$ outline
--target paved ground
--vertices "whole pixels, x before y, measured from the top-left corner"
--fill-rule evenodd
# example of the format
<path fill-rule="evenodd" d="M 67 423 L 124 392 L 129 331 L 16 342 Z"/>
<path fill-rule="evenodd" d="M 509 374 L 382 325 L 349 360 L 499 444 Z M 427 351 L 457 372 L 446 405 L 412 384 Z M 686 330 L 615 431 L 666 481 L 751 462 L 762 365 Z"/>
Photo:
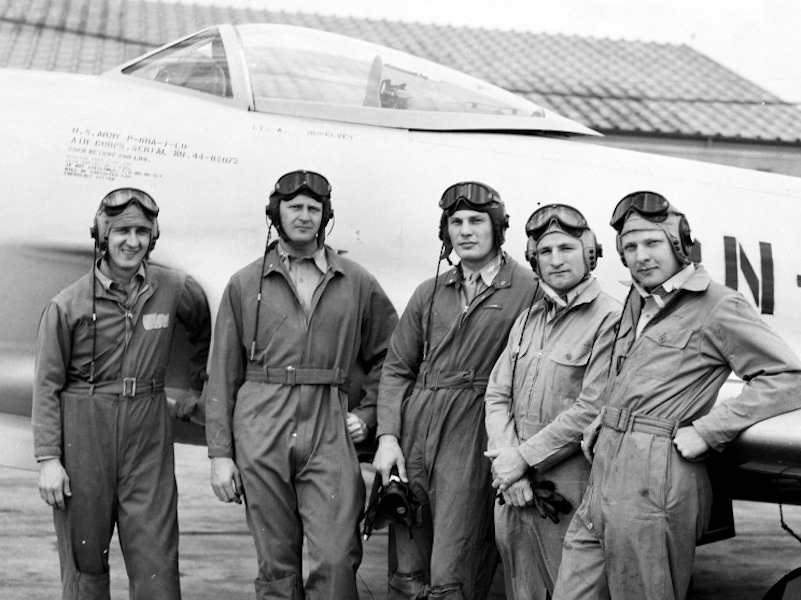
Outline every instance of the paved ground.
<path fill-rule="evenodd" d="M 242 507 L 221 504 L 214 497 L 208 484 L 208 466 L 204 448 L 179 445 L 177 449 L 178 482 L 180 493 L 179 516 L 182 533 L 181 544 L 182 582 L 185 600 L 249 599 L 253 597 L 252 579 L 255 573 L 255 551 L 246 527 Z M 771 585 L 787 572 L 801 565 L 801 544 L 781 529 L 777 505 L 739 502 L 734 506 L 738 535 L 733 539 L 699 548 L 694 577 L 695 589 L 694 600 L 760 600 Z M 52 600 L 59 597 L 58 564 L 50 509 L 40 500 L 36 491 L 36 473 L 0 467 L 0 599 L 5 600 Z M 375 534 L 365 545 L 365 558 L 359 573 L 360 594 L 363 600 L 384 600 L 386 596 L 386 536 L 383 531 Z M 117 543 L 111 552 L 113 599 L 127 599 L 127 581 Z M 785 520 L 796 532 L 801 532 L 801 507 L 785 507 Z M 501 586 L 495 586 L 493 600 L 503 599 Z"/>

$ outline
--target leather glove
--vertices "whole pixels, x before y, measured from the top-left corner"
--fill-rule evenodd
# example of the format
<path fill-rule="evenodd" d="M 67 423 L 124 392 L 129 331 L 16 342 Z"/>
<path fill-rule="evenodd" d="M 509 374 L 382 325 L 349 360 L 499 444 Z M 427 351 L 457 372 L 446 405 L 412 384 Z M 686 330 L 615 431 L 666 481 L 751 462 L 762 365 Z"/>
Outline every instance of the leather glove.
<path fill-rule="evenodd" d="M 534 498 L 533 505 L 542 518 L 548 518 L 554 523 L 560 523 L 559 514 L 568 514 L 573 508 L 571 503 L 563 496 L 555 490 L 555 485 L 552 481 L 544 480 L 538 480 L 534 474 L 529 476 Z M 499 505 L 505 505 L 505 500 L 502 493 L 498 493 L 496 499 Z"/>
<path fill-rule="evenodd" d="M 568 514 L 572 509 L 572 504 L 565 498 L 555 490 L 555 485 L 552 481 L 544 480 L 538 480 L 534 475 L 530 476 L 532 489 L 534 496 L 534 506 L 538 513 L 543 518 L 548 518 L 554 523 L 559 523 L 559 514 Z"/>

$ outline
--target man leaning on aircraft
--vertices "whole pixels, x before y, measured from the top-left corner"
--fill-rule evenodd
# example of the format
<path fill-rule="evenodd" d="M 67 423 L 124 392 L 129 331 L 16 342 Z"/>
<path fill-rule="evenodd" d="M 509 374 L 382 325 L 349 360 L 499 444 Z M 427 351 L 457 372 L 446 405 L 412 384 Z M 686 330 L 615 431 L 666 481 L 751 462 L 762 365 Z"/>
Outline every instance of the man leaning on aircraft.
<path fill-rule="evenodd" d="M 53 507 L 62 579 L 63 600 L 100 600 L 110 598 L 109 545 L 116 524 L 129 579 L 131 600 L 179 600 L 177 497 L 172 430 L 163 384 L 176 320 L 182 324 L 194 349 L 191 378 L 194 389 L 201 390 L 211 333 L 210 313 L 203 290 L 189 275 L 146 262 L 158 238 L 158 207 L 152 197 L 138 189 L 122 188 L 102 198 L 91 232 L 100 258 L 89 273 L 58 294 L 46 307 L 40 322 L 33 400 L 35 453 L 40 465 L 39 491 L 42 498 Z"/>
<path fill-rule="evenodd" d="M 217 497 L 223 502 L 245 502 L 248 522 L 258 553 L 258 575 L 255 581 L 256 598 L 315 598 L 358 599 L 355 574 L 363 555 L 357 525 L 364 507 L 365 489 L 354 444 L 364 440 L 375 425 L 375 404 L 379 375 L 397 315 L 388 297 L 371 274 L 324 244 L 326 225 L 332 216 L 330 183 L 321 175 L 310 171 L 293 171 L 279 178 L 270 196 L 266 214 L 281 238 L 275 243 L 268 241 L 264 256 L 233 275 L 224 292 L 216 322 L 208 385 L 205 392 L 208 449 L 211 460 L 211 483 Z M 365 367 L 364 396 L 353 412 L 348 412 L 347 379 L 358 360 Z M 305 536 L 309 552 L 309 575 L 304 585 L 302 574 L 302 549 Z"/>
<path fill-rule="evenodd" d="M 584 434 L 584 453 L 593 461 L 589 486 L 568 530 L 553 600 L 611 598 L 680 600 L 686 597 L 692 572 L 696 542 L 707 525 L 712 499 L 704 458 L 709 450 L 721 450 L 744 429 L 759 421 L 800 407 L 801 361 L 783 340 L 766 325 L 739 293 L 712 281 L 703 267 L 692 264 L 689 257 L 692 243 L 688 221 L 663 195 L 647 191 L 628 194 L 616 206 L 610 223 L 616 231 L 617 250 L 633 278 L 612 352 L 609 376 L 602 398 L 605 408 Z M 740 394 L 715 405 L 718 392 L 732 370 L 745 384 Z"/>

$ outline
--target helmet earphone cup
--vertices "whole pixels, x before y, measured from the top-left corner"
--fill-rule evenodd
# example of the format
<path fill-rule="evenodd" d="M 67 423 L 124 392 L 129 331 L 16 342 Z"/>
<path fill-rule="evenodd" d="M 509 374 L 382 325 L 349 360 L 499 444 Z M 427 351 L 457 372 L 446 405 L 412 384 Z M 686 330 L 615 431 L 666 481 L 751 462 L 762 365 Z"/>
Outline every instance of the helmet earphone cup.
<path fill-rule="evenodd" d="M 538 264 L 537 260 L 536 243 L 533 238 L 534 237 L 529 237 L 527 243 L 525 251 L 525 257 L 528 262 L 531 266 L 533 271 L 538 274 Z"/>
<path fill-rule="evenodd" d="M 603 256 L 603 250 L 602 245 L 597 242 L 597 239 L 594 233 L 591 229 L 587 229 L 580 238 L 582 243 L 585 261 L 586 266 L 590 272 L 596 269 L 598 259 Z"/>
<path fill-rule="evenodd" d="M 694 245 L 688 220 L 683 214 L 678 224 L 680 251 L 681 249 L 681 256 L 684 260 L 687 263 L 691 262 L 689 257 L 692 251 Z"/>

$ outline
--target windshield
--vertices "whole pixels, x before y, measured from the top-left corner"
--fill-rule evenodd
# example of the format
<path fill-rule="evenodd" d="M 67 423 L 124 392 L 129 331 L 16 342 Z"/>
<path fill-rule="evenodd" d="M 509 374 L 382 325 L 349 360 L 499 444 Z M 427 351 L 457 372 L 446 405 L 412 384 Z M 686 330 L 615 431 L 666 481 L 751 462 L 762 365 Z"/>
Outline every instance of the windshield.
<path fill-rule="evenodd" d="M 217 96 L 231 98 L 232 92 L 228 65 L 222 40 L 217 30 L 210 30 L 180 42 L 150 56 L 122 70 L 124 74 L 183 87 L 207 93 Z"/>
<path fill-rule="evenodd" d="M 274 27 L 267 31 L 260 25 L 237 26 L 243 46 L 254 98 L 300 101 L 350 106 L 362 106 L 401 110 L 466 113 L 494 115 L 546 116 L 540 107 L 504 90 L 428 61 L 361 41 L 317 31 L 305 30 L 300 36 L 296 27 Z"/>

